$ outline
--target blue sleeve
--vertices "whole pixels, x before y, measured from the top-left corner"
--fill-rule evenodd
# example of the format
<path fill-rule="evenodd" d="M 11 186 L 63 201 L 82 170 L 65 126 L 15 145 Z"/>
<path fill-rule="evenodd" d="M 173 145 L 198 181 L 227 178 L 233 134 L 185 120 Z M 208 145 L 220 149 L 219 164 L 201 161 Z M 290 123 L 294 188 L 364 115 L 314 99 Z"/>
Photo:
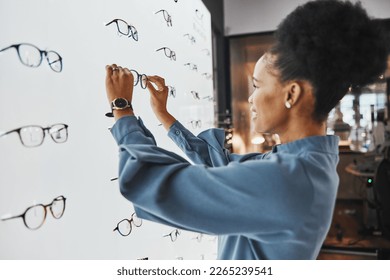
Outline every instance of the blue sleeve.
<path fill-rule="evenodd" d="M 232 161 L 237 161 L 241 162 L 262 155 L 258 153 L 254 153 L 242 155 L 231 153 L 224 147 L 225 137 L 225 133 L 223 129 L 209 129 L 202 132 L 197 136 L 184 127 L 180 122 L 177 121 L 169 128 L 168 135 L 188 157 L 196 164 L 203 164 L 212 167 L 223 166 Z"/>
<path fill-rule="evenodd" d="M 303 174 L 302 165 L 293 161 L 282 161 L 277 157 L 266 160 L 252 160 L 244 162 L 232 162 L 225 166 L 211 168 L 205 165 L 192 165 L 181 157 L 173 153 L 157 147 L 153 138 L 140 121 L 133 117 L 123 117 L 117 121 L 111 131 L 119 146 L 120 153 L 119 172 L 120 191 L 126 198 L 134 204 L 137 215 L 141 218 L 188 230 L 220 235 L 229 234 L 247 234 L 262 233 L 266 236 L 275 231 L 288 231 L 297 226 L 296 217 L 303 215 L 309 206 L 301 201 L 310 201 L 311 193 L 304 189 L 304 178 L 291 182 L 291 174 Z"/>

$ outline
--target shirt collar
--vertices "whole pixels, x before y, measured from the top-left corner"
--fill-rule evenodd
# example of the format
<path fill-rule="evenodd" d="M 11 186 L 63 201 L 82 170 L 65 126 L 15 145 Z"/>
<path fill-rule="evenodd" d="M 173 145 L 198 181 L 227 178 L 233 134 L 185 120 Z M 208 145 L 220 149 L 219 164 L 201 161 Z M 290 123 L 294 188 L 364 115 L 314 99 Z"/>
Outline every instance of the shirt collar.
<path fill-rule="evenodd" d="M 287 152 L 312 151 L 316 151 L 330 153 L 338 154 L 339 150 L 338 151 L 339 138 L 338 136 L 330 135 L 324 136 L 312 136 L 301 139 L 283 144 L 275 145 L 272 149 L 272 153 L 278 153 L 286 151 Z"/>

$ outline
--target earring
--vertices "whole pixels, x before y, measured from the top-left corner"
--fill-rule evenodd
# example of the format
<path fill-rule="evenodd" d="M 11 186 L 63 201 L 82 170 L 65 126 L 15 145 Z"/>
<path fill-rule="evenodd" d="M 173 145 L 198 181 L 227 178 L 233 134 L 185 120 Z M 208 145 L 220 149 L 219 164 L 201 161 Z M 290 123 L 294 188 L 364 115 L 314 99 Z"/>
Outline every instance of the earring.
<path fill-rule="evenodd" d="M 288 110 L 289 109 L 293 106 L 287 101 L 285 102 L 285 106 Z"/>

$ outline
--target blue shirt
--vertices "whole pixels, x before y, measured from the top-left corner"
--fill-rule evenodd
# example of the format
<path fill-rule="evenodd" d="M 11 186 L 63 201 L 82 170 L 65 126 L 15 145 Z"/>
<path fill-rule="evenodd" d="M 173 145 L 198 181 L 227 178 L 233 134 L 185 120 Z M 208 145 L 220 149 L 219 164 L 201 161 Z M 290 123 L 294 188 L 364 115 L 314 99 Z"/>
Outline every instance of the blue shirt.
<path fill-rule="evenodd" d="M 336 168 L 338 161 L 338 138 L 334 136 L 315 136 L 276 146 L 268 153 L 263 154 L 255 153 L 244 155 L 231 154 L 224 147 L 224 131 L 220 129 L 207 130 L 196 136 L 176 121 L 171 127 L 168 134 L 171 138 L 195 164 L 192 164 L 180 156 L 157 146 L 153 136 L 140 120 L 133 116 L 118 119 L 111 131 L 119 146 L 120 153 L 119 172 L 120 191 L 134 206 L 138 217 L 170 226 L 219 236 L 218 247 L 218 259 L 315 259 L 330 227 L 339 180 Z"/>

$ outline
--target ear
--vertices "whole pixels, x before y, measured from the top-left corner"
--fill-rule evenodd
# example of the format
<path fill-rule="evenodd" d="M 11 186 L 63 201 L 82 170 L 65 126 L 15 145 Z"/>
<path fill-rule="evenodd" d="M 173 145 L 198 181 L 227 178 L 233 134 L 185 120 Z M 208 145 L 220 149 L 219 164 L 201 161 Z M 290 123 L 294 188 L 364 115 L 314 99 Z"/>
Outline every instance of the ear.
<path fill-rule="evenodd" d="M 300 83 L 296 81 L 291 81 L 293 82 L 289 82 L 285 87 L 285 97 L 284 102 L 287 102 L 292 106 L 296 105 L 297 103 L 303 95 L 304 88 L 303 87 Z"/>

